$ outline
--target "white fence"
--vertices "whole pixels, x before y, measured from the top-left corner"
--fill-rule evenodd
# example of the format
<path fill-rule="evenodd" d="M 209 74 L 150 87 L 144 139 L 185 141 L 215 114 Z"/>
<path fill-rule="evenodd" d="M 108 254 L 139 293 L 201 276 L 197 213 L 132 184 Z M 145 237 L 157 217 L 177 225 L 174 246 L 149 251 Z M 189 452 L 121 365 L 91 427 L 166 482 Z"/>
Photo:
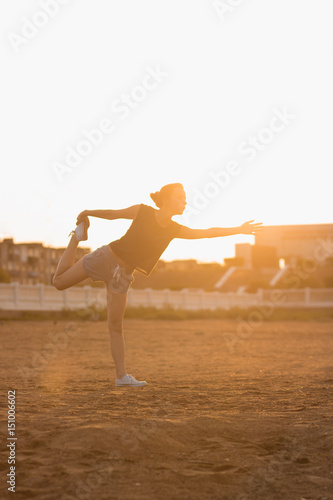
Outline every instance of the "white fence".
<path fill-rule="evenodd" d="M 244 293 L 237 293 L 205 292 L 201 290 L 195 290 L 185 289 L 180 291 L 144 289 L 142 290 L 130 288 L 128 294 L 127 305 L 132 307 L 141 306 L 147 307 L 152 306 L 158 308 L 169 306 L 175 309 L 215 309 L 219 308 L 228 309 L 232 307 L 247 308 L 251 306 L 296 307 L 303 308 L 333 308 L 333 288 L 323 289 L 292 289 L 282 290 L 260 289 L 256 294 Z M 52 286 L 40 285 L 21 285 L 17 283 L 10 284 L 0 284 L 0 310 L 7 311 L 11 310 L 24 311 L 59 311 L 63 309 L 79 309 L 94 305 L 100 308 L 106 307 L 106 289 L 87 286 L 83 287 L 74 287 L 60 292 Z"/>

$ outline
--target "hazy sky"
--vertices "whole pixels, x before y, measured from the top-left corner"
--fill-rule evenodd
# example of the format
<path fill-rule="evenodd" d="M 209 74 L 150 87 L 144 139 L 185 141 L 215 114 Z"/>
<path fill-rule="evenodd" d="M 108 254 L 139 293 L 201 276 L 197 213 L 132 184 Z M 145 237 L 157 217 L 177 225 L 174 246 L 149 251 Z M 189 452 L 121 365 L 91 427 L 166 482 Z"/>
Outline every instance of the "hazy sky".
<path fill-rule="evenodd" d="M 238 226 L 250 218 L 265 225 L 319 223 L 331 223 L 333 79 L 332 72 L 332 0 L 281 0 L 277 2 L 262 0 L 225 1 L 199 0 L 94 0 L 15 0 L 0 3 L 2 77 L 1 81 L 0 238 L 13 237 L 16 242 L 41 241 L 53 246 L 65 246 L 78 214 L 85 209 L 117 209 L 140 203 L 154 205 L 148 194 L 171 182 L 182 182 L 185 188 L 190 212 L 174 217 L 175 221 L 194 228 Z M 254 241 L 254 236 L 240 236 L 195 240 L 174 239 L 162 256 L 164 260 L 194 258 L 203 261 L 219 261 L 234 254 L 234 243 Z M 88 241 L 83 243 L 94 249 L 120 237 L 130 225 L 130 220 L 110 221 L 92 218 Z"/>

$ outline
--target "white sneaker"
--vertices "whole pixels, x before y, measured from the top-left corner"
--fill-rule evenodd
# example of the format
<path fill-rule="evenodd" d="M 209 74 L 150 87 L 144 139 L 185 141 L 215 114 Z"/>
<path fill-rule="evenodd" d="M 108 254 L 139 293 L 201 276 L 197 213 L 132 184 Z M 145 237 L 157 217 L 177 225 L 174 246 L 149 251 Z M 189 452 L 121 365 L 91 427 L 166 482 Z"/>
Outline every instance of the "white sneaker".
<path fill-rule="evenodd" d="M 126 374 L 123 378 L 119 379 L 117 377 L 116 382 L 116 384 L 115 384 L 117 387 L 122 386 L 134 386 L 138 387 L 139 386 L 143 386 L 147 385 L 147 382 L 145 381 L 139 381 L 134 378 L 131 374 Z"/>
<path fill-rule="evenodd" d="M 71 231 L 68 236 L 72 236 L 74 233 L 78 243 L 79 241 L 85 241 L 89 238 L 88 237 L 87 231 L 90 224 L 88 217 L 85 218 L 85 219 L 76 226 L 76 229 Z"/>

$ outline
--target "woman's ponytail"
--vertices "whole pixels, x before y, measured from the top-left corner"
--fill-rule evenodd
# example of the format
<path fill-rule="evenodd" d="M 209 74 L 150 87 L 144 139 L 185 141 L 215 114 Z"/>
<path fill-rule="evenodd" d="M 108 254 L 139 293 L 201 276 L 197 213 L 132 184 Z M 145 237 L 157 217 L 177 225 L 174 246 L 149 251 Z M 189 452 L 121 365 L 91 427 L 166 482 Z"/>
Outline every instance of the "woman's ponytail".
<path fill-rule="evenodd" d="M 151 198 L 154 202 L 158 208 L 160 208 L 160 204 L 161 198 L 160 193 L 161 192 L 157 191 L 153 193 L 150 193 L 150 196 Z"/>
<path fill-rule="evenodd" d="M 164 200 L 169 198 L 175 188 L 180 188 L 184 189 L 182 184 L 180 183 L 174 183 L 163 186 L 159 191 L 153 192 L 155 193 L 150 193 L 150 196 L 158 208 L 161 208 L 163 204 Z"/>

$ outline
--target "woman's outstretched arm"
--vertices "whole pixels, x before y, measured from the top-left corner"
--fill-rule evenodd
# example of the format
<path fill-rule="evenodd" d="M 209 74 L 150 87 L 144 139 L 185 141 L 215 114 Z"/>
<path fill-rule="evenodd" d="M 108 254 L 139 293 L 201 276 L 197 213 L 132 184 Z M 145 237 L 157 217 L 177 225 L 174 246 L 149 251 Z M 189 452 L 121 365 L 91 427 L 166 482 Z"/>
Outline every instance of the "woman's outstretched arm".
<path fill-rule="evenodd" d="M 123 209 L 114 210 L 110 209 L 102 210 L 85 210 L 78 215 L 77 220 L 78 225 L 84 218 L 89 216 L 101 218 L 111 220 L 122 218 L 129 219 L 134 219 L 136 216 L 140 207 L 140 203 Z"/>
<path fill-rule="evenodd" d="M 240 226 L 228 228 L 215 227 L 204 229 L 194 229 L 184 226 L 183 225 L 175 238 L 189 239 L 210 238 L 226 236 L 240 234 L 255 234 L 262 230 L 261 223 L 253 223 L 254 220 L 251 220 L 244 223 Z"/>

